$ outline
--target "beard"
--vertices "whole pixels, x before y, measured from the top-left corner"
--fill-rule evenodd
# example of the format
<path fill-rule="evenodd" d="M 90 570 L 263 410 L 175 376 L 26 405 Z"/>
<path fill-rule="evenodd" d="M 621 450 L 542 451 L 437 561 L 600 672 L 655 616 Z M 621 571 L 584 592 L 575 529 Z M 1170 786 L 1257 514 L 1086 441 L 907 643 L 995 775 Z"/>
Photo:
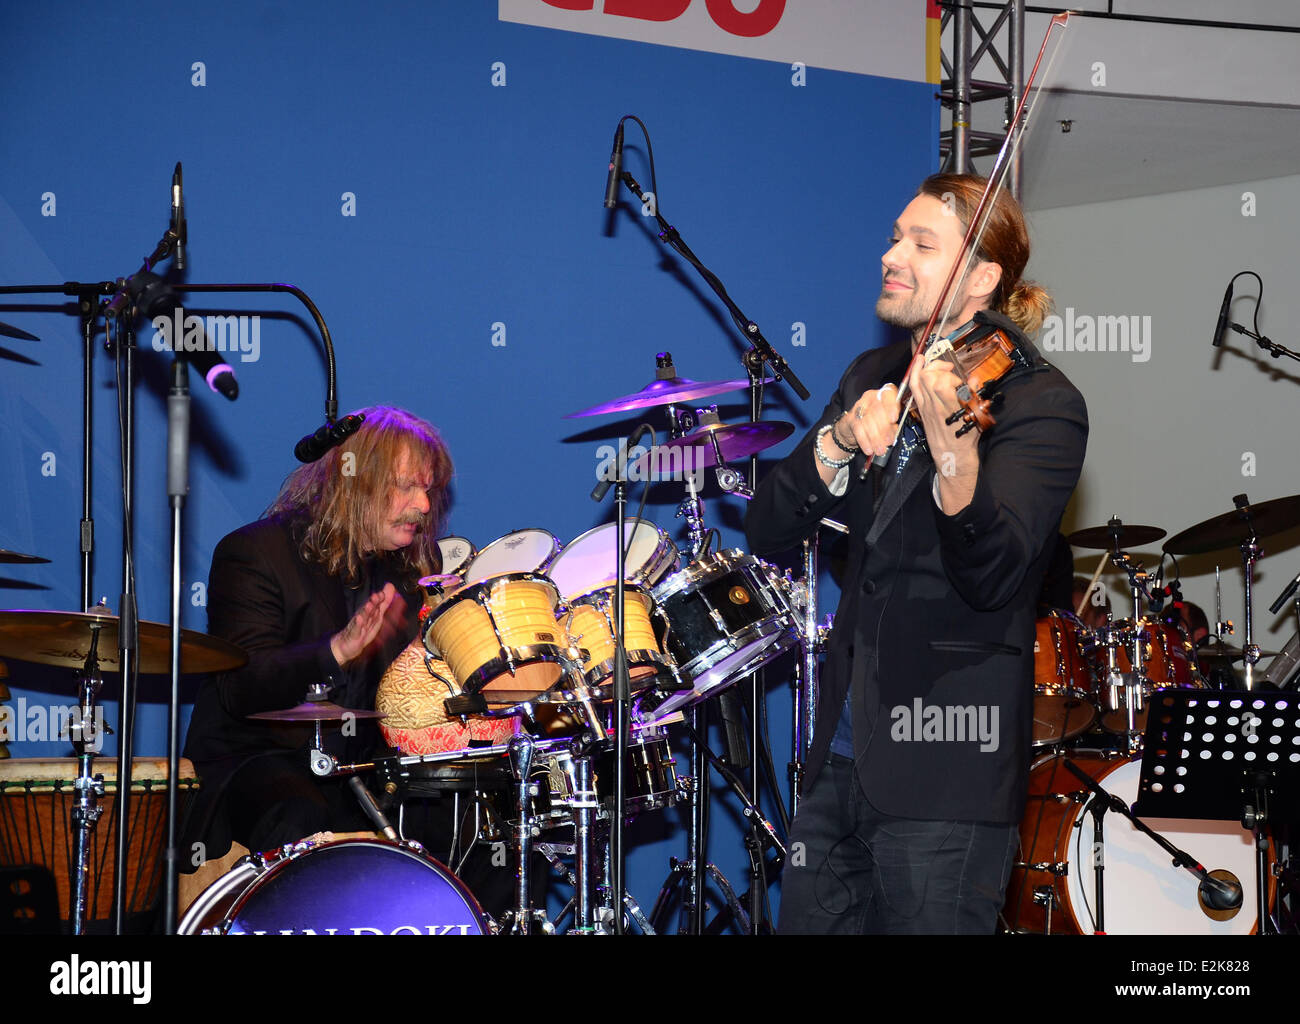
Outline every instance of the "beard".
<path fill-rule="evenodd" d="M 910 330 L 915 330 L 924 326 L 929 318 L 931 310 L 915 288 L 903 293 L 885 291 L 882 282 L 882 289 L 875 307 L 875 312 L 878 318 L 888 324 Z"/>

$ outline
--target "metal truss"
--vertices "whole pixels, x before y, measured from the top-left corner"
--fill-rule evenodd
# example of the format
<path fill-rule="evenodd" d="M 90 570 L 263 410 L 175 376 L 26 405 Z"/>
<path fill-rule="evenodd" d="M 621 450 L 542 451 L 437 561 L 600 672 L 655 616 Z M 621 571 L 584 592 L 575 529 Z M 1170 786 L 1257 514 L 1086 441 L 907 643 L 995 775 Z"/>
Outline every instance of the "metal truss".
<path fill-rule="evenodd" d="M 976 158 L 995 155 L 1002 145 L 1024 89 L 1024 0 L 1013 0 L 984 13 L 996 15 L 988 27 L 981 23 L 971 0 L 939 0 L 943 11 L 940 24 L 941 77 L 939 98 L 943 107 L 951 111 L 951 127 L 940 131 L 940 162 L 944 172 L 981 173 L 974 163 Z M 972 127 L 972 105 L 999 100 L 1005 104 L 1002 132 L 978 131 Z M 1020 153 L 1014 155 L 1006 184 L 1015 199 L 1021 197 Z M 974 72 L 986 58 L 985 66 L 992 65 L 997 77 L 990 80 L 973 78 Z M 979 36 L 979 45 L 972 50 L 973 36 Z"/>

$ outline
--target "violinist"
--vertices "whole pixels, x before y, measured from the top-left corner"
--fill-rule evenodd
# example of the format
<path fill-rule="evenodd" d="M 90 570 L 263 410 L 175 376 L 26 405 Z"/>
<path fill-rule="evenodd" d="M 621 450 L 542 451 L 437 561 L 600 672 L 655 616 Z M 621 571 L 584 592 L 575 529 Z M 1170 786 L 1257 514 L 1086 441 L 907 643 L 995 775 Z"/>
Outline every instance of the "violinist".
<path fill-rule="evenodd" d="M 1007 192 L 995 191 L 986 225 L 970 244 L 969 267 L 943 296 L 952 266 L 964 266 L 962 245 L 987 183 L 972 176 L 941 174 L 928 178 L 895 221 L 882 260 L 877 316 L 908 333 L 901 341 L 861 354 L 848 368 L 815 427 L 763 480 L 747 512 L 746 531 L 756 554 L 788 550 L 813 533 L 824 516 L 850 524 L 848 556 L 821 682 L 814 735 L 782 885 L 779 930 L 784 933 L 992 933 L 996 927 L 1025 805 L 1030 742 L 1036 601 L 1065 505 L 1080 475 L 1088 428 L 1084 399 L 1059 370 L 1044 361 L 1031 342 L 1051 304 L 1044 289 L 1021 278 L 1031 251 L 1022 212 Z M 991 399 L 994 422 L 966 429 L 961 397 L 980 388 L 968 366 L 916 357 L 941 307 L 952 313 L 938 329 L 951 336 L 997 336 L 1013 356 Z"/>

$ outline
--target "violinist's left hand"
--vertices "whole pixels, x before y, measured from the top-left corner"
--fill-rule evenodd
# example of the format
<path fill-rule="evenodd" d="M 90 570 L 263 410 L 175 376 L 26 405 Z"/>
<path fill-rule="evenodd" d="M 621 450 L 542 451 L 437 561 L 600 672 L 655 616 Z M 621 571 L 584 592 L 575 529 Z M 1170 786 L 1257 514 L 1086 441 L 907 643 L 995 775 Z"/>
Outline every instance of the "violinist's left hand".
<path fill-rule="evenodd" d="M 918 363 L 909 377 L 909 387 L 921 417 L 928 446 L 937 472 L 940 503 L 945 514 L 955 515 L 967 506 L 972 499 L 979 470 L 978 431 L 973 428 L 959 438 L 956 434 L 962 422 L 948 424 L 944 421 L 961 407 L 955 391 L 962 382 L 947 361 L 940 359 L 927 366 Z"/>

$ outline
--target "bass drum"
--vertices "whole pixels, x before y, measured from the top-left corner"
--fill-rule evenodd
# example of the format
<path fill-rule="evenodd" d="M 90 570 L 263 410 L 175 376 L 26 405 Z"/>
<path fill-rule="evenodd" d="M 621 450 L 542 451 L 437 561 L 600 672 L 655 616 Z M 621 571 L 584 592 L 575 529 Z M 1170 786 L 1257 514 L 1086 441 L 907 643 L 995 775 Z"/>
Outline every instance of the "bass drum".
<path fill-rule="evenodd" d="M 390 934 L 453 935 L 489 934 L 488 922 L 473 895 L 447 868 L 426 854 L 417 842 L 397 843 L 379 839 L 347 839 L 318 842 L 310 839 L 259 855 L 249 856 L 197 897 L 180 923 L 177 934 L 301 934 L 334 935 Z"/>
<path fill-rule="evenodd" d="M 1243 889 L 1243 904 L 1235 910 L 1219 911 L 1206 906 L 1199 896 L 1199 881 L 1186 870 L 1173 867 L 1168 853 L 1115 812 L 1104 815 L 1103 850 L 1106 934 L 1250 934 L 1256 929 L 1253 837 L 1236 822 L 1150 818 L 1143 822 L 1205 865 L 1215 876 L 1236 881 Z M 1020 827 L 1020 850 L 1012 871 L 1003 916 L 1010 931 L 1040 933 L 1047 931 L 1045 908 L 1035 897 L 1040 891 L 1052 893 L 1051 934 L 1093 934 L 1096 905 L 1093 858 L 1093 818 L 1083 812 L 1090 794 L 1062 763 L 1066 756 L 1097 783 L 1130 806 L 1137 800 L 1141 760 L 1113 752 L 1079 751 L 1040 758 L 1031 768 L 1026 812 Z"/>

